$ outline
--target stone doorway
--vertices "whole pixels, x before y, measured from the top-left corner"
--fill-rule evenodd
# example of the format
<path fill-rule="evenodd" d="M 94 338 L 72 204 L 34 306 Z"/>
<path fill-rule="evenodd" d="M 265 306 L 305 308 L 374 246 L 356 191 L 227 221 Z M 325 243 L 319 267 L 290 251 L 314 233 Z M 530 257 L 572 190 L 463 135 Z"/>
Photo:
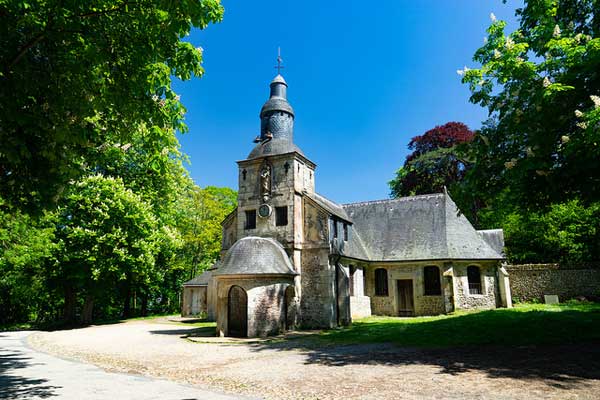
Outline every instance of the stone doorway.
<path fill-rule="evenodd" d="M 402 280 L 397 280 L 397 294 L 398 316 L 414 316 L 414 306 L 413 285 L 413 281 L 409 279 Z"/>
<path fill-rule="evenodd" d="M 227 322 L 228 332 L 228 336 L 237 337 L 247 337 L 248 314 L 247 311 L 247 295 L 244 289 L 235 285 L 230 288 L 228 296 L 228 317 Z"/>

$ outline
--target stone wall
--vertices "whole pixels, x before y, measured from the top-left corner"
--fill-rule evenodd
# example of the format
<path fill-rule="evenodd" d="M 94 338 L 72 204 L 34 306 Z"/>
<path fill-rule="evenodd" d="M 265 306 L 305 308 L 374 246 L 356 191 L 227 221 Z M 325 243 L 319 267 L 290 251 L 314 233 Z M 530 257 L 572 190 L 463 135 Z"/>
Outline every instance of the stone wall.
<path fill-rule="evenodd" d="M 298 322 L 301 328 L 331 328 L 337 325 L 336 283 L 336 267 L 330 263 L 329 252 L 327 216 L 310 201 L 305 199 L 303 203 L 304 214 L 303 229 L 304 238 L 300 264 L 300 306 Z"/>
<path fill-rule="evenodd" d="M 217 289 L 216 312 L 217 330 L 218 336 L 226 336 L 228 332 L 228 297 L 230 288 L 234 285 L 239 286 L 245 290 L 247 297 L 247 316 L 248 320 L 247 329 L 248 337 L 259 337 L 275 334 L 285 329 L 286 319 L 285 291 L 287 287 L 293 285 L 293 277 L 280 277 L 220 276 L 215 277 Z"/>
<path fill-rule="evenodd" d="M 285 291 L 289 284 L 276 283 L 275 284 L 263 285 L 256 287 L 248 291 L 248 337 L 273 335 L 285 330 L 286 320 Z"/>
<path fill-rule="evenodd" d="M 442 280 L 441 273 L 443 265 L 435 263 L 401 263 L 403 264 L 383 265 L 371 265 L 365 269 L 366 277 L 366 281 L 365 294 L 370 297 L 371 311 L 374 315 L 385 315 L 394 316 L 398 315 L 397 280 L 403 280 L 407 279 L 412 280 L 413 286 L 413 291 L 414 311 L 415 315 L 433 315 L 440 314 L 445 312 L 445 304 L 443 295 L 424 295 L 423 267 L 430 265 L 436 265 L 440 270 L 440 280 Z M 379 296 L 375 294 L 375 270 L 382 267 L 388 271 L 388 296 Z"/>
<path fill-rule="evenodd" d="M 509 272 L 510 285 L 513 301 L 544 301 L 544 295 L 558 295 L 561 302 L 579 296 L 600 296 L 600 266 L 563 267 L 556 264 L 526 264 L 524 265 L 508 265 L 504 268 Z"/>
<path fill-rule="evenodd" d="M 199 315 L 207 313 L 207 286 L 184 286 L 183 290 L 182 307 L 182 316 L 186 317 Z"/>
<path fill-rule="evenodd" d="M 351 317 L 353 320 L 368 317 L 372 315 L 371 306 L 371 299 L 366 296 L 350 296 L 350 303 Z"/>
<path fill-rule="evenodd" d="M 239 177 L 238 204 L 236 226 L 237 232 L 235 240 L 248 236 L 272 237 L 280 242 L 286 248 L 292 247 L 295 239 L 295 233 L 300 227 L 294 225 L 298 222 L 294 217 L 299 211 L 295 209 L 300 205 L 296 198 L 296 194 L 306 190 L 310 192 L 314 191 L 314 165 L 299 156 L 290 154 L 269 157 L 264 159 L 239 161 Z M 272 214 L 268 217 L 257 216 L 255 229 L 245 229 L 246 219 L 245 210 L 258 210 L 259 205 L 263 204 L 260 172 L 265 164 L 270 165 L 271 175 L 271 194 L 267 204 L 272 205 Z M 288 224 L 284 226 L 276 226 L 275 207 L 288 207 Z"/>
<path fill-rule="evenodd" d="M 372 315 L 371 308 L 371 299 L 365 295 L 365 285 L 364 266 L 359 266 L 354 263 L 350 263 L 351 267 L 351 271 L 354 271 L 350 280 L 351 289 L 350 304 L 351 318 L 355 319 L 367 317 Z"/>
<path fill-rule="evenodd" d="M 496 308 L 499 304 L 499 297 L 497 281 L 497 263 L 483 263 L 466 262 L 462 263 L 454 263 L 453 266 L 455 299 L 456 309 L 489 309 Z M 478 266 L 480 270 L 482 289 L 482 294 L 470 294 L 467 273 L 467 268 L 472 265 Z"/>
<path fill-rule="evenodd" d="M 329 263 L 329 252 L 328 248 L 311 248 L 303 250 L 302 257 L 302 262 L 300 316 L 299 324 L 303 328 L 331 328 L 337 326 L 337 317 L 336 312 L 337 308 L 335 296 L 335 267 Z"/>

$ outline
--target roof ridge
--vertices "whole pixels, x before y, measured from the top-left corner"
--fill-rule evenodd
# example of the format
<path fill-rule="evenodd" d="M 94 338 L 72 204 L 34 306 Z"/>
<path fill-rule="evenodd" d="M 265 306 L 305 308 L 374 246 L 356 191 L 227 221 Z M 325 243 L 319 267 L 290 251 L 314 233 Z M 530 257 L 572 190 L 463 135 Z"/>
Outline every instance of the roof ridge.
<path fill-rule="evenodd" d="M 339 205 L 341 204 L 335 201 L 330 199 L 330 198 L 323 195 L 315 191 L 313 191 L 313 194 L 323 198 L 324 199 L 335 204 Z"/>
<path fill-rule="evenodd" d="M 348 203 L 341 204 L 342 207 L 354 205 L 378 204 L 388 203 L 413 200 L 421 198 L 426 198 L 431 197 L 429 198 L 439 197 L 445 195 L 442 193 L 434 193 L 430 194 L 425 194 L 421 195 L 407 196 L 399 198 L 385 199 L 375 200 L 363 201 Z"/>

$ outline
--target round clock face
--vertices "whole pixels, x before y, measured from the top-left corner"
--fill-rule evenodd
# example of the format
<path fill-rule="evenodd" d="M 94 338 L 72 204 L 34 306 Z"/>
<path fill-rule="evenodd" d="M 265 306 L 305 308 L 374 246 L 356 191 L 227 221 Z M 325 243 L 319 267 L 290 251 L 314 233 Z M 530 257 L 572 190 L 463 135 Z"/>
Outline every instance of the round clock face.
<path fill-rule="evenodd" d="M 263 204 L 259 206 L 258 212 L 259 216 L 263 218 L 269 217 L 271 214 L 271 208 L 270 206 L 266 204 Z"/>

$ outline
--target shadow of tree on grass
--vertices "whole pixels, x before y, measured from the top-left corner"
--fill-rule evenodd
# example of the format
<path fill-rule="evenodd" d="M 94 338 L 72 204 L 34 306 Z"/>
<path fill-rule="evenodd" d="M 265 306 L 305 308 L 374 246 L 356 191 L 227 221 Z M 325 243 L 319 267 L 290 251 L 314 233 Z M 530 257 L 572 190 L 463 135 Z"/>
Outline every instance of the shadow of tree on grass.
<path fill-rule="evenodd" d="M 529 311 L 497 310 L 479 312 L 436 319 L 421 319 L 384 318 L 359 321 L 349 328 L 334 330 L 308 338 L 258 343 L 251 346 L 253 351 L 274 350 L 278 351 L 301 350 L 306 356 L 305 364 L 319 364 L 334 367 L 357 364 L 394 366 L 427 365 L 439 367 L 439 374 L 459 375 L 471 371 L 483 371 L 489 378 L 510 378 L 522 380 L 542 380 L 549 386 L 564 389 L 586 384 L 586 380 L 600 380 L 600 311 L 596 308 L 591 310 Z"/>

